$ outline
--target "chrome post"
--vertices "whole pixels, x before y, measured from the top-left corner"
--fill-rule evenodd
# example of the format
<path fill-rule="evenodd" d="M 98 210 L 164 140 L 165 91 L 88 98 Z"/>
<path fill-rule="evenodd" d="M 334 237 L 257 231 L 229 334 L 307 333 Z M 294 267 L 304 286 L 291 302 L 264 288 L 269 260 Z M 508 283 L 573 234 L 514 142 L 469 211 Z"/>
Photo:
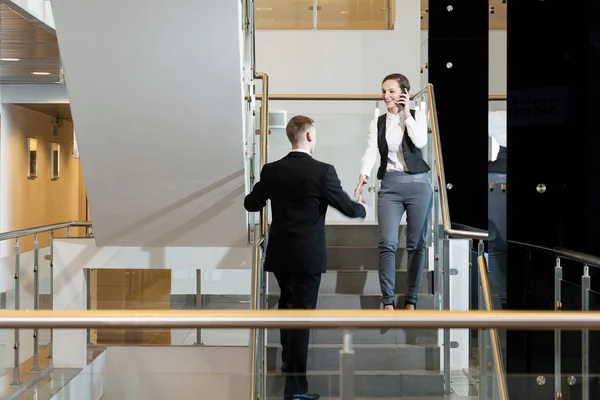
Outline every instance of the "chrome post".
<path fill-rule="evenodd" d="M 196 296 L 195 305 L 197 310 L 202 309 L 202 298 L 201 294 L 202 290 L 201 291 L 202 285 L 202 272 L 199 268 L 196 271 Z M 202 328 L 196 328 L 196 345 L 202 345 Z"/>
<path fill-rule="evenodd" d="M 582 332 L 582 400 L 589 400 L 590 396 L 589 367 L 589 329 L 583 329 Z M 582 311 L 589 311 L 589 304 L 591 280 L 589 274 L 589 266 L 584 264 L 584 271 L 581 282 L 582 290 L 581 297 L 582 295 Z"/>
<path fill-rule="evenodd" d="M 450 310 L 450 254 L 449 256 L 450 241 L 448 237 L 445 237 L 443 241 L 443 306 L 444 310 Z M 445 395 L 448 396 L 452 394 L 451 387 L 451 330 L 445 327 L 443 332 L 444 356 L 444 387 Z"/>
<path fill-rule="evenodd" d="M 340 400 L 354 400 L 355 393 L 354 389 L 355 373 L 353 341 L 352 331 L 345 330 L 343 336 L 343 347 L 340 351 Z"/>
<path fill-rule="evenodd" d="M 84 269 L 83 270 L 84 274 L 84 278 L 86 282 L 86 310 L 91 310 L 91 270 L 86 268 Z M 91 329 L 87 328 L 86 330 L 87 334 L 87 343 L 88 345 L 93 344 L 92 339 L 91 333 Z"/>
<path fill-rule="evenodd" d="M 71 236 L 71 226 L 70 226 L 66 228 L 68 229 L 67 230 L 66 237 L 70 238 Z"/>
<path fill-rule="evenodd" d="M 34 310 L 39 310 L 39 275 L 38 271 L 39 267 L 39 246 L 38 235 L 34 234 L 33 249 L 34 266 L 33 270 L 34 278 L 34 283 L 33 306 Z M 36 327 L 33 331 L 33 346 L 32 371 L 39 371 L 39 341 L 38 337 L 40 333 Z"/>
<path fill-rule="evenodd" d="M 19 238 L 16 237 L 14 249 L 14 264 L 15 270 L 14 274 L 15 290 L 15 298 L 14 300 L 15 310 L 20 310 L 20 247 Z M 19 346 L 20 338 L 20 329 L 14 329 L 14 354 L 13 375 L 13 379 L 11 385 L 21 385 L 20 376 L 20 350 Z"/>
<path fill-rule="evenodd" d="M 53 229 L 50 233 L 49 245 L 50 247 L 50 262 L 49 281 L 50 291 L 49 300 L 49 310 L 53 310 L 54 285 L 53 268 L 53 260 L 54 250 L 53 246 L 54 238 L 54 232 Z M 53 329 L 50 329 L 50 342 L 48 359 L 52 359 L 53 355 Z"/>
<path fill-rule="evenodd" d="M 557 329 L 554 332 L 554 346 L 555 348 L 554 353 L 555 357 L 554 370 L 555 398 L 557 400 L 562 399 L 562 383 L 561 379 L 562 375 L 561 357 L 561 330 Z M 554 291 L 555 305 L 554 310 L 559 312 L 562 308 L 562 293 L 561 289 L 562 277 L 561 257 L 556 257 Z"/>
<path fill-rule="evenodd" d="M 92 236 L 91 227 L 92 226 L 86 226 L 86 237 L 90 237 Z"/>

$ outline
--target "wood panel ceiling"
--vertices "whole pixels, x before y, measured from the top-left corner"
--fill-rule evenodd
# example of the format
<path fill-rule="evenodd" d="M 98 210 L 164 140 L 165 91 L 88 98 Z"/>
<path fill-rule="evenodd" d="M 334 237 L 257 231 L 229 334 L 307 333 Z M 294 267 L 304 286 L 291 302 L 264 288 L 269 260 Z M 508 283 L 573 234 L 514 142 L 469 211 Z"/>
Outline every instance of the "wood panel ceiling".
<path fill-rule="evenodd" d="M 60 55 L 55 31 L 9 0 L 0 0 L 0 83 L 57 83 L 60 79 Z"/>

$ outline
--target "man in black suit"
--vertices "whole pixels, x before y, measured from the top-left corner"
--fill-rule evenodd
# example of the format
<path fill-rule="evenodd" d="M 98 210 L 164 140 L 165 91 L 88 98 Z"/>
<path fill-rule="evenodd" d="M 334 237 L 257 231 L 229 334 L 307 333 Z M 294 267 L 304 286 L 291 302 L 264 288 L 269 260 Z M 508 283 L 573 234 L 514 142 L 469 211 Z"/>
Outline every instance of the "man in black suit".
<path fill-rule="evenodd" d="M 303 116 L 294 116 L 287 125 L 286 134 L 292 145 L 292 151 L 282 159 L 265 165 L 261 171 L 260 180 L 243 202 L 246 210 L 253 212 L 259 211 L 266 205 L 267 200 L 271 200 L 272 218 L 264 269 L 273 273 L 280 287 L 279 309 L 316 309 L 321 274 L 326 272 L 327 259 L 325 229 L 325 217 L 328 206 L 332 206 L 350 218 L 365 218 L 368 207 L 359 199 L 357 204 L 342 189 L 341 183 L 333 166 L 313 159 L 311 155 L 316 145 L 316 132 L 313 119 Z M 308 385 L 306 375 L 310 330 L 282 330 L 281 339 L 283 364 L 282 371 L 286 373 L 285 399 L 318 399 L 320 395 L 308 393 Z"/>

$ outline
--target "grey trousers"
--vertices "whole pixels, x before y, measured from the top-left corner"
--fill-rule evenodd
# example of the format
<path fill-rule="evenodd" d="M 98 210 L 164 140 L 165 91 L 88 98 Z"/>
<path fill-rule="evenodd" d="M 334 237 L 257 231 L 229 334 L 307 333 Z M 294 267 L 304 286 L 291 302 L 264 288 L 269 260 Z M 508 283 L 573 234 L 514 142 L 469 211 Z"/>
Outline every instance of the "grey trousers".
<path fill-rule="evenodd" d="M 431 217 L 433 193 L 427 173 L 417 174 L 409 174 L 402 172 L 391 172 L 387 171 L 383 179 L 379 193 L 378 219 L 380 234 L 378 257 L 379 261 L 379 278 L 383 305 L 391 305 L 395 303 L 396 252 L 398 247 L 399 230 L 401 219 L 406 210 L 407 216 L 407 228 L 406 249 L 408 254 L 407 269 L 407 284 L 408 288 L 404 302 L 417 305 L 423 275 L 426 240 Z"/>

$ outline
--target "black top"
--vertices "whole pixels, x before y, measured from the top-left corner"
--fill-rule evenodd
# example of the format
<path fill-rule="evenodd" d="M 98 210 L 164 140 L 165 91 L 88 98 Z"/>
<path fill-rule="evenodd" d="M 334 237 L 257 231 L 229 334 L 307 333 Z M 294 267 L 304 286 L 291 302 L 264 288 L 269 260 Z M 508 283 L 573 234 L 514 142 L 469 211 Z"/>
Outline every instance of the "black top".
<path fill-rule="evenodd" d="M 265 205 L 267 200 L 271 200 L 272 218 L 265 262 L 265 270 L 272 272 L 286 272 L 294 274 L 313 274 L 326 272 L 327 259 L 325 225 L 325 219 L 328 206 L 332 206 L 350 218 L 363 218 L 367 215 L 364 207 L 353 201 L 343 190 L 334 166 L 315 160 L 305 152 L 292 152 L 280 160 L 265 165 L 261 172 L 260 180 L 246 197 L 244 203 L 245 209 L 252 212 L 260 211 Z"/>
<path fill-rule="evenodd" d="M 406 126 L 405 126 L 402 144 L 402 149 L 404 160 L 408 170 L 404 171 L 409 174 L 416 174 L 429 172 L 430 168 L 427 163 L 423 160 L 421 149 L 417 148 L 409 136 Z M 380 155 L 380 165 L 377 174 L 377 178 L 382 180 L 386 172 L 388 161 L 388 152 L 389 154 L 388 144 L 386 138 L 386 128 L 387 114 L 383 114 L 378 119 L 378 147 Z M 410 110 L 411 116 L 415 117 L 415 110 Z"/>

